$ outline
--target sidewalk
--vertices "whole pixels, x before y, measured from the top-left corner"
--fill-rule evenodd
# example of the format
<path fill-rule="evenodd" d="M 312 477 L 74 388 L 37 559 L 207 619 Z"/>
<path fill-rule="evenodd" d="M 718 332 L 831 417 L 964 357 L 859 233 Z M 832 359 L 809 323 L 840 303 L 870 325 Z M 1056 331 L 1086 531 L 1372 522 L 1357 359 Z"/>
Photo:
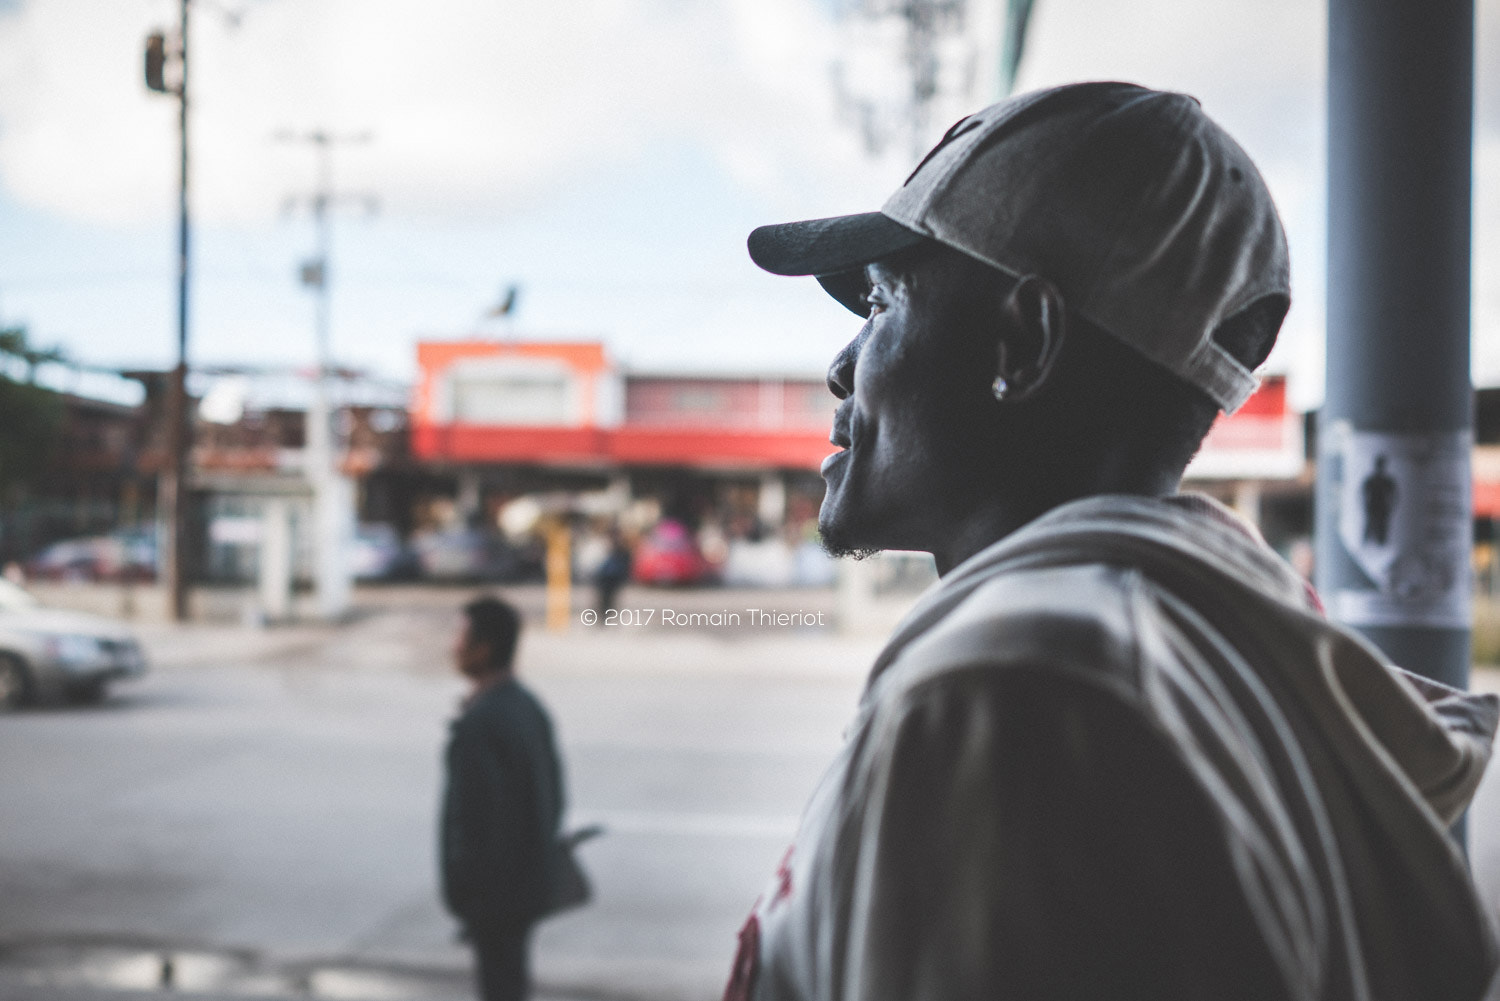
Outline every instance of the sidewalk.
<path fill-rule="evenodd" d="M 420 966 L 353 961 L 276 962 L 244 953 L 97 944 L 66 947 L 0 943 L 0 999 L 7 1001 L 144 1001 L 170 998 L 185 1001 L 323 1001 L 473 1001 L 472 973 L 468 965 Z M 615 1001 L 615 995 L 581 995 L 550 989 L 544 982 L 536 985 L 533 1001 Z"/>

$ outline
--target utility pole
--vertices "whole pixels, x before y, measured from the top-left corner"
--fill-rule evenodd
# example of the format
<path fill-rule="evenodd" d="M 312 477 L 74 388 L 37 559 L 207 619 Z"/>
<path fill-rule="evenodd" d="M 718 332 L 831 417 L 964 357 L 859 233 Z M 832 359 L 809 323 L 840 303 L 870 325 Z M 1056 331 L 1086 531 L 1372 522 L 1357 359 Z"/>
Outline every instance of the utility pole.
<path fill-rule="evenodd" d="M 1471 455 L 1473 440 L 1473 394 L 1470 375 L 1471 211 L 1474 0 L 1329 0 L 1327 390 L 1319 423 L 1317 582 L 1333 617 L 1360 630 L 1399 665 L 1455 687 L 1467 686 L 1470 650 Z"/>
<path fill-rule="evenodd" d="M 149 90 L 175 95 L 178 102 L 179 157 L 178 224 L 178 301 L 177 362 L 169 380 L 166 408 L 166 468 L 158 480 L 158 520 L 165 530 L 160 563 L 169 599 L 169 613 L 176 622 L 188 618 L 186 538 L 190 433 L 187 417 L 187 361 L 190 264 L 188 47 L 190 0 L 181 0 L 176 52 L 169 52 L 166 36 L 160 31 L 148 36 L 145 54 L 145 78 Z M 175 83 L 168 83 L 165 69 L 174 61 L 178 73 Z"/>
<path fill-rule="evenodd" d="M 331 367 L 331 326 L 330 259 L 332 248 L 332 210 L 338 201 L 357 200 L 372 212 L 376 204 L 373 196 L 338 195 L 334 188 L 332 155 L 334 146 L 370 142 L 371 134 L 336 135 L 322 128 L 305 133 L 281 132 L 278 140 L 312 144 L 318 157 L 318 184 L 311 195 L 287 200 L 289 209 L 304 201 L 311 213 L 315 229 L 315 254 L 300 266 L 301 283 L 315 291 L 315 323 L 316 367 L 312 400 L 306 423 L 306 475 L 313 494 L 315 534 L 315 590 L 319 618 L 336 621 L 348 612 L 352 589 L 348 550 L 352 542 L 355 503 L 353 485 L 338 469 L 328 386 Z"/>

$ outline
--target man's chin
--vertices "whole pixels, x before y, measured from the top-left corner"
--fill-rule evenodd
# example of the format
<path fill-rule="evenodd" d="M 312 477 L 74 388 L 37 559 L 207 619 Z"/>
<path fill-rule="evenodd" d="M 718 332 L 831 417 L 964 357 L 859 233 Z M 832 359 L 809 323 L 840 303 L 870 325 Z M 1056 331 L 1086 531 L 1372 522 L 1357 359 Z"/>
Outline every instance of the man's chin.
<path fill-rule="evenodd" d="M 883 551 L 879 549 L 860 548 L 843 545 L 831 541 L 825 536 L 821 543 L 823 550 L 830 556 L 836 558 L 847 558 L 855 560 L 863 560 L 876 555 Z"/>
<path fill-rule="evenodd" d="M 837 524 L 827 523 L 820 519 L 819 526 L 820 544 L 824 551 L 834 558 L 850 558 L 861 561 L 878 553 L 882 550 L 861 545 L 847 535 Z"/>

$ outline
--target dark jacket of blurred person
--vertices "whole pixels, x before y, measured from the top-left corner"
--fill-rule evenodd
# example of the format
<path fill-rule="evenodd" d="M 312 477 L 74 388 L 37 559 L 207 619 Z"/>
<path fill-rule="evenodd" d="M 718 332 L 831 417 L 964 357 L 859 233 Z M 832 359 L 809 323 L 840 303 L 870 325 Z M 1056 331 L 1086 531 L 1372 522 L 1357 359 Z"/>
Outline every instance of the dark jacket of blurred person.
<path fill-rule="evenodd" d="M 512 664 L 521 621 L 513 606 L 493 598 L 479 598 L 465 607 L 465 626 L 453 652 L 456 666 L 474 685 L 461 714 L 452 724 L 446 752 L 446 781 L 441 814 L 440 857 L 442 893 L 447 907 L 462 923 L 475 951 L 479 992 L 484 1001 L 512 1001 L 529 996 L 528 953 L 530 930 L 545 906 L 548 849 L 556 837 L 563 806 L 561 771 L 550 718 L 537 698 L 516 680 Z"/>
<path fill-rule="evenodd" d="M 633 554 L 622 534 L 616 529 L 611 532 L 609 552 L 595 572 L 598 612 L 603 613 L 609 611 L 615 607 L 621 589 L 630 576 L 633 564 Z"/>

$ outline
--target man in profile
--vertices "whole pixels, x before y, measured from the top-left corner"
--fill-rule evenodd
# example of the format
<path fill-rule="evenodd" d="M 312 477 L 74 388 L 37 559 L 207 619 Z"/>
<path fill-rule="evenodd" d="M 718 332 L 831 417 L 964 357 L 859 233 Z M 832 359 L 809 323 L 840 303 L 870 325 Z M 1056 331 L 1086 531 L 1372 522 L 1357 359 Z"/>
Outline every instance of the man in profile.
<path fill-rule="evenodd" d="M 485 1001 L 518 1001 L 529 994 L 528 950 L 531 927 L 543 910 L 547 889 L 547 852 L 557 835 L 563 804 L 562 780 L 550 718 L 535 696 L 515 679 L 514 658 L 521 625 L 516 608 L 493 597 L 481 597 L 464 606 L 464 626 L 453 652 L 456 667 L 472 684 L 460 716 L 453 722 L 446 753 L 446 782 L 441 811 L 440 858 L 442 892 L 447 907 L 462 924 L 475 952 L 480 997 Z"/>
<path fill-rule="evenodd" d="M 1094 82 L 1021 95 L 958 122 L 879 212 L 760 228 L 749 238 L 752 259 L 775 274 L 810 275 L 866 322 L 830 366 L 827 385 L 838 399 L 819 527 L 833 551 L 920 550 L 933 553 L 942 580 L 919 600 L 875 662 L 845 747 L 805 809 L 793 847 L 745 926 L 726 997 L 823 1001 L 1121 999 L 1149 1001 L 1478 999 L 1495 969 L 1493 942 L 1463 859 L 1446 833 L 1478 785 L 1496 724 L 1496 704 L 1401 672 L 1361 639 L 1328 623 L 1306 583 L 1236 516 L 1209 498 L 1177 493 L 1184 470 L 1216 416 L 1248 398 L 1290 302 L 1286 238 L 1267 188 L 1245 152 L 1187 96 Z"/>

